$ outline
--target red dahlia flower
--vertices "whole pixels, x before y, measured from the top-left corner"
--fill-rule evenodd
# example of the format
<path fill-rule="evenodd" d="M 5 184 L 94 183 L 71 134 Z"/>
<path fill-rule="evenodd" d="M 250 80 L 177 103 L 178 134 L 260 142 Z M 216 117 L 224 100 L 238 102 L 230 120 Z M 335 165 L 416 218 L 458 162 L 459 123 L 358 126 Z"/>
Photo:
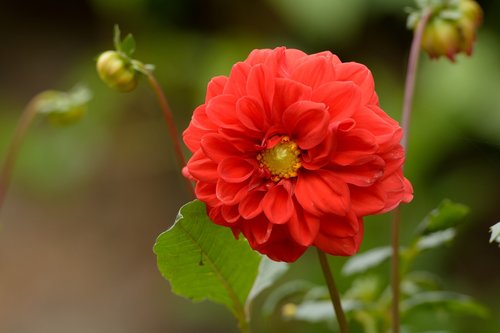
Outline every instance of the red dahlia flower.
<path fill-rule="evenodd" d="M 217 76 L 209 83 L 205 102 L 195 110 L 190 124 L 183 134 L 184 141 L 193 154 L 182 173 L 196 182 L 195 195 L 206 204 L 209 216 L 217 224 L 230 227 L 236 237 L 241 233 L 247 238 L 252 248 L 275 260 L 293 262 L 310 246 L 315 246 L 331 255 L 352 255 L 357 252 L 363 235 L 363 216 L 386 212 L 393 209 L 401 202 L 409 202 L 412 198 L 412 186 L 402 173 L 404 153 L 400 143 L 402 132 L 397 122 L 390 118 L 379 106 L 371 72 L 359 63 L 343 63 L 330 52 L 308 55 L 298 50 L 281 47 L 273 50 L 254 50 L 247 59 L 234 65 L 229 76 Z"/>

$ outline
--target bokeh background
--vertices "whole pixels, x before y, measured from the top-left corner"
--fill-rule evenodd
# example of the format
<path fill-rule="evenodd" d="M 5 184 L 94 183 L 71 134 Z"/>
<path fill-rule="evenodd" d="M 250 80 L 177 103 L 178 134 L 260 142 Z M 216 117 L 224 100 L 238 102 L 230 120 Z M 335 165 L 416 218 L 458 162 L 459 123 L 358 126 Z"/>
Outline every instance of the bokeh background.
<path fill-rule="evenodd" d="M 111 91 L 99 81 L 94 68 L 97 54 L 112 47 L 112 24 L 119 23 L 123 33 L 133 32 L 138 44 L 136 58 L 156 65 L 156 74 L 171 103 L 179 129 L 185 129 L 193 109 L 202 102 L 209 77 L 228 73 L 233 63 L 244 58 L 253 48 L 294 47 L 312 53 L 330 49 L 345 61 L 360 61 L 372 69 L 383 109 L 398 120 L 400 116 L 406 60 L 412 34 L 405 27 L 405 7 L 413 5 L 411 0 L 124 0 L 22 1 L 2 0 L 0 16 L 0 156 L 3 156 L 21 111 L 33 95 L 47 89 L 68 90 L 77 83 L 85 83 L 95 94 L 85 118 L 73 127 L 54 128 L 40 118 L 34 123 L 18 160 L 10 191 L 0 216 L 0 333 L 118 332 L 123 333 L 237 332 L 235 321 L 224 307 L 206 302 L 196 304 L 172 294 L 169 285 L 158 273 L 152 249 L 156 236 L 172 224 L 180 206 L 189 199 L 175 161 L 161 113 L 144 79 L 130 95 Z M 445 197 L 471 206 L 471 213 L 452 246 L 424 255 L 416 266 L 440 274 L 448 289 L 470 294 L 491 309 L 490 319 L 454 316 L 448 319 L 432 315 L 413 319 L 416 327 L 438 329 L 448 325 L 450 332 L 498 332 L 500 325 L 500 248 L 488 242 L 488 227 L 500 220 L 500 1 L 484 0 L 485 19 L 473 57 L 459 56 L 455 65 L 446 60 L 430 61 L 423 55 L 410 136 L 407 173 L 415 188 L 415 200 L 403 210 L 403 241 L 408 241 L 420 220 Z M 255 332 L 328 332 L 328 325 L 299 323 L 261 315 L 264 294 L 253 308 Z M 389 243 L 389 215 L 367 219 L 363 250 Z M 306 253 L 280 282 L 299 278 L 321 284 L 322 278 L 314 253 Z M 349 279 L 338 277 L 341 290 L 348 287 Z M 338 271 L 344 259 L 331 261 Z"/>

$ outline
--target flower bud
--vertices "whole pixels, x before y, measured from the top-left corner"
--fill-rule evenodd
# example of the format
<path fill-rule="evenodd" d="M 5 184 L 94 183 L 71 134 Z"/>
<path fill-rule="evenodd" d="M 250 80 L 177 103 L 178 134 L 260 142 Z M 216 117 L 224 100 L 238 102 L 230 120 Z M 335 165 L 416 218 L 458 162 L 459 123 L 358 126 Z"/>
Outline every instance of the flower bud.
<path fill-rule="evenodd" d="M 422 37 L 422 48 L 428 53 L 431 58 L 437 58 L 445 54 L 453 62 L 455 54 L 459 52 L 461 40 L 460 37 L 460 33 L 456 28 L 453 23 L 448 20 L 437 18 L 429 22 L 424 30 Z"/>
<path fill-rule="evenodd" d="M 460 1 L 459 9 L 463 16 L 459 19 L 457 24 L 462 36 L 461 44 L 460 45 L 460 49 L 468 55 L 472 54 L 473 45 L 476 38 L 476 32 L 482 21 L 483 14 L 481 9 L 479 5 L 474 1 L 470 0 Z"/>
<path fill-rule="evenodd" d="M 136 72 L 127 58 L 116 51 L 106 51 L 99 56 L 96 67 L 100 78 L 110 87 L 122 92 L 129 92 L 135 89 L 137 85 L 137 77 Z"/>
<path fill-rule="evenodd" d="M 421 47 L 428 53 L 431 58 L 438 58 L 441 56 L 447 56 L 453 62 L 457 53 L 464 52 L 468 55 L 472 55 L 473 44 L 476 38 L 477 30 L 481 23 L 483 14 L 480 6 L 473 0 L 460 0 L 452 1 L 438 0 L 430 16 L 423 33 Z M 418 21 L 417 19 L 412 27 L 416 28 Z"/>

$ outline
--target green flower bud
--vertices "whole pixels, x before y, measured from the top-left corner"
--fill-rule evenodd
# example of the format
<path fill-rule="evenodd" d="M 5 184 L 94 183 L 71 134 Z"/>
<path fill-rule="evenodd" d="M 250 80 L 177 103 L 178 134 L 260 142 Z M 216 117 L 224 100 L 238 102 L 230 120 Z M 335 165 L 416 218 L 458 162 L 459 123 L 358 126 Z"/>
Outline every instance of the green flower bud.
<path fill-rule="evenodd" d="M 464 0 L 460 2 L 459 9 L 462 14 L 462 17 L 458 21 L 457 25 L 462 37 L 460 48 L 463 51 L 468 55 L 472 54 L 473 47 L 476 37 L 476 33 L 478 28 L 482 22 L 483 14 L 481 7 L 474 1 L 470 0 Z"/>
<path fill-rule="evenodd" d="M 482 21 L 483 17 L 483 12 L 481 8 L 477 2 L 473 0 L 463 0 L 459 2 L 458 8 L 459 10 L 462 14 L 464 18 L 471 21 L 476 27 L 480 25 Z"/>
<path fill-rule="evenodd" d="M 455 54 L 459 52 L 461 40 L 460 39 L 460 33 L 451 21 L 438 18 L 429 21 L 424 30 L 422 38 L 422 48 L 428 53 L 431 58 L 437 58 L 443 55 L 447 56 L 450 60 L 454 61 Z"/>
<path fill-rule="evenodd" d="M 441 0 L 436 0 L 433 7 L 431 7 L 432 12 L 423 33 L 421 47 L 428 53 L 431 58 L 438 58 L 444 55 L 454 62 L 456 54 L 463 52 L 468 55 L 472 54 L 473 45 L 476 38 L 477 29 L 481 25 L 483 13 L 481 7 L 473 0 L 457 0 L 453 1 Z M 420 19 L 421 14 L 415 11 L 410 17 L 409 21 L 411 26 L 415 29 Z"/>
<path fill-rule="evenodd" d="M 106 51 L 99 56 L 96 67 L 100 78 L 110 87 L 122 92 L 129 92 L 135 89 L 138 80 L 137 77 L 136 72 L 131 63 L 130 60 L 116 51 Z"/>

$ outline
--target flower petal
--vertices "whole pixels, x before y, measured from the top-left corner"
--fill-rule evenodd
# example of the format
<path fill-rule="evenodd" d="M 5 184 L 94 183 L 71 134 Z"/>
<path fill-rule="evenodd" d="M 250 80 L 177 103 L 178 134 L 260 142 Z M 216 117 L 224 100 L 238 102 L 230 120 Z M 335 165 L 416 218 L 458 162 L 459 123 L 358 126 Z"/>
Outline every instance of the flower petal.
<path fill-rule="evenodd" d="M 221 161 L 217 169 L 219 176 L 225 181 L 229 183 L 239 183 L 244 181 L 248 179 L 253 173 L 256 167 L 257 166 L 250 163 L 250 162 L 242 158 L 236 157 L 228 157 Z"/>
<path fill-rule="evenodd" d="M 222 136 L 218 134 L 207 134 L 202 138 L 201 143 L 201 148 L 206 155 L 208 157 L 217 163 L 221 162 L 223 159 L 234 156 L 239 156 L 240 153 L 231 142 Z"/>
<path fill-rule="evenodd" d="M 236 98 L 246 95 L 246 84 L 251 67 L 249 64 L 242 62 L 237 62 L 232 68 L 227 82 L 226 83 L 222 94 L 232 95 Z"/>
<path fill-rule="evenodd" d="M 337 256 L 350 256 L 355 254 L 359 249 L 362 240 L 363 234 L 363 223 L 362 219 L 358 219 L 358 232 L 351 236 L 341 237 L 332 235 L 327 228 L 321 228 L 315 241 L 314 245 L 323 251 L 329 254 Z"/>
<path fill-rule="evenodd" d="M 375 214 L 382 212 L 386 205 L 386 195 L 383 190 L 380 186 L 375 186 L 365 187 L 361 188 L 356 186 L 350 186 L 351 200 L 351 206 L 354 212 L 358 216 L 365 216 Z"/>
<path fill-rule="evenodd" d="M 241 126 L 239 121 L 236 115 L 236 103 L 237 99 L 232 95 L 220 95 L 213 98 L 207 103 L 206 108 L 206 113 L 208 118 L 215 124 L 219 127 L 224 128 L 240 128 Z"/>
<path fill-rule="evenodd" d="M 249 73 L 248 79 L 246 83 L 246 87 L 247 95 L 262 103 L 262 106 L 269 115 L 271 111 L 272 102 L 274 97 L 274 88 L 275 84 L 274 82 L 274 78 L 270 72 L 265 66 L 261 65 L 257 65 L 252 67 Z"/>
<path fill-rule="evenodd" d="M 362 104 L 364 105 L 370 102 L 375 92 L 374 89 L 374 82 L 372 74 L 370 70 L 365 66 L 361 64 L 353 62 L 347 62 L 345 63 L 339 64 L 336 66 L 337 80 L 342 81 L 352 81 L 361 88 L 362 94 Z"/>
<path fill-rule="evenodd" d="M 368 130 L 355 128 L 345 133 L 338 131 L 337 134 L 338 143 L 336 152 L 332 157 L 332 162 L 339 165 L 344 165 L 361 164 L 366 163 L 371 160 L 373 155 L 378 149 L 375 138 Z"/>
<path fill-rule="evenodd" d="M 310 246 L 315 239 L 319 230 L 320 224 L 319 218 L 313 215 L 308 213 L 302 209 L 296 203 L 295 207 L 296 207 L 295 211 L 287 225 L 289 228 L 290 234 L 297 243 L 303 246 Z"/>
<path fill-rule="evenodd" d="M 241 201 L 239 207 L 239 212 L 242 217 L 246 219 L 250 219 L 254 218 L 259 215 L 263 211 L 262 204 L 262 200 L 267 192 L 259 190 L 253 190 L 248 193 Z"/>
<path fill-rule="evenodd" d="M 350 210 L 350 199 L 349 189 L 347 185 L 336 177 L 334 172 L 326 170 L 317 170 L 315 171 L 304 171 L 299 174 L 294 193 L 299 204 L 310 213 L 320 216 L 325 214 L 333 214 L 343 216 Z"/>
<path fill-rule="evenodd" d="M 183 139 L 185 143 L 192 152 L 194 152 L 200 149 L 200 142 L 203 136 L 208 133 L 217 131 L 217 126 L 207 117 L 205 109 L 205 105 L 200 105 L 202 106 L 197 107 L 193 113 L 190 125 L 183 133 Z"/>
<path fill-rule="evenodd" d="M 293 104 L 284 111 L 283 116 L 283 124 L 288 130 L 290 134 L 296 141 L 298 145 L 301 149 L 309 149 L 317 145 L 324 140 L 327 134 L 329 116 L 324 104 L 307 101 L 300 101 Z"/>
<path fill-rule="evenodd" d="M 238 205 L 231 205 L 233 206 L 228 205 L 225 205 L 221 206 L 221 214 L 226 223 L 233 223 L 239 220 L 240 218 L 239 212 L 238 209 Z"/>
<path fill-rule="evenodd" d="M 241 229 L 243 233 L 248 240 L 253 249 L 258 248 L 262 244 L 266 243 L 269 239 L 274 225 L 268 221 L 264 214 L 261 214 L 256 217 L 252 219 L 243 222 Z"/>
<path fill-rule="evenodd" d="M 210 82 L 208 83 L 205 102 L 206 103 L 211 99 L 216 96 L 222 94 L 225 86 L 228 80 L 229 79 L 225 76 L 217 76 L 213 78 L 212 78 Z"/>
<path fill-rule="evenodd" d="M 205 182 L 216 183 L 219 176 L 217 170 L 217 164 L 210 159 L 206 157 L 202 150 L 198 150 L 190 159 L 187 165 L 187 169 L 190 175 L 196 180 Z"/>
<path fill-rule="evenodd" d="M 299 258 L 304 253 L 307 248 L 306 246 L 302 246 L 294 241 L 290 235 L 286 225 L 273 225 L 273 228 L 269 238 L 263 244 L 253 248 L 266 255 L 273 260 L 278 261 L 293 262 Z"/>
<path fill-rule="evenodd" d="M 316 170 L 322 168 L 330 162 L 332 154 L 333 154 L 336 148 L 336 139 L 334 135 L 333 129 L 328 128 L 325 138 L 321 143 L 316 146 L 312 148 L 302 152 L 302 166 L 309 170 Z"/>
<path fill-rule="evenodd" d="M 372 186 L 374 183 L 384 175 L 384 168 L 386 164 L 382 158 L 376 155 L 371 155 L 367 162 L 363 164 L 359 165 L 351 165 L 340 167 L 334 168 L 336 174 L 340 179 L 346 183 L 351 184 L 362 187 Z"/>
<path fill-rule="evenodd" d="M 383 188 L 382 189 L 386 195 L 385 207 L 380 213 L 388 212 L 398 206 L 401 202 L 406 203 L 410 202 L 413 198 L 413 189 L 409 181 L 402 175 L 401 169 L 399 172 L 396 172 L 391 175 L 386 177 L 375 185 Z"/>
<path fill-rule="evenodd" d="M 313 88 L 313 89 L 318 87 L 325 83 L 335 80 L 335 70 L 332 61 L 327 57 L 323 55 L 311 55 L 294 69 L 291 75 L 291 79 L 297 81 Z"/>
<path fill-rule="evenodd" d="M 353 82 L 343 82 L 335 81 L 323 85 L 314 91 L 312 98 L 313 101 L 321 102 L 327 105 L 330 116 L 330 121 L 341 121 L 352 116 L 354 114 L 361 108 L 362 95 L 360 90 Z"/>
<path fill-rule="evenodd" d="M 216 185 L 216 195 L 219 200 L 226 205 L 233 205 L 239 203 L 246 194 L 248 185 L 240 183 L 228 183 L 221 179 L 219 179 Z"/>
<path fill-rule="evenodd" d="M 276 79 L 275 94 L 273 102 L 272 121 L 276 123 L 281 121 L 283 113 L 289 106 L 296 102 L 303 100 L 308 100 L 311 98 L 312 90 L 311 88 L 303 84 L 293 80 L 285 78 Z"/>
<path fill-rule="evenodd" d="M 254 99 L 249 97 L 243 97 L 238 100 L 236 107 L 236 114 L 240 122 L 248 129 L 256 131 L 261 132 L 266 130 L 268 126 L 266 117 L 266 113 L 261 104 Z"/>
<path fill-rule="evenodd" d="M 269 189 L 265 195 L 262 201 L 262 205 L 264 213 L 271 223 L 276 224 L 283 224 L 289 221 L 292 216 L 294 212 L 294 205 L 288 188 L 284 185 L 278 184 Z"/>
<path fill-rule="evenodd" d="M 196 197 L 200 200 L 204 202 L 209 206 L 215 207 L 216 206 L 220 205 L 220 200 L 217 198 L 216 193 L 216 184 L 210 183 L 200 182 L 200 181 L 196 183 L 195 190 Z"/>

